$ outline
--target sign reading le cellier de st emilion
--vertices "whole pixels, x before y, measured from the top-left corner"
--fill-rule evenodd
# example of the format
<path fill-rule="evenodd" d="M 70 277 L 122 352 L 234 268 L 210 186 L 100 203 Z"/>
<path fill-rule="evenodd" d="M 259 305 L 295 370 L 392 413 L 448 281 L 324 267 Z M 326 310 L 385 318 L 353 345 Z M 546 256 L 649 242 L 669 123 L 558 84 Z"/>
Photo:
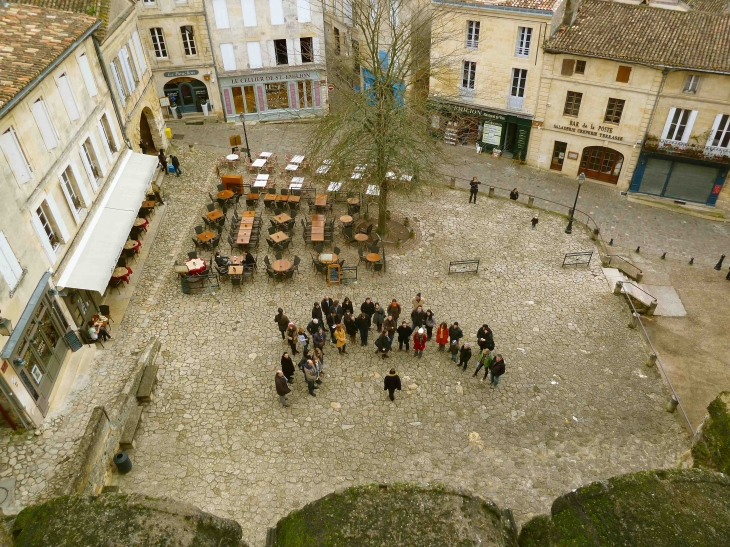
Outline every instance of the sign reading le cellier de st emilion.
<path fill-rule="evenodd" d="M 612 135 L 614 127 L 609 126 L 570 120 L 568 126 L 558 124 L 554 124 L 554 129 L 592 136 L 615 141 L 623 141 L 623 136 Z"/>

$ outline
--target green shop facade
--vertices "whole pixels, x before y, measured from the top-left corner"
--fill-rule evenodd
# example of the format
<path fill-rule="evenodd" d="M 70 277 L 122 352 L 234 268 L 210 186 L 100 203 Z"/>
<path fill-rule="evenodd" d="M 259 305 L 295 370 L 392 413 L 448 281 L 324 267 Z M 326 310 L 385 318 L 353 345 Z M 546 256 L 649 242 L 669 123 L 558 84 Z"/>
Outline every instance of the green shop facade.
<path fill-rule="evenodd" d="M 430 124 L 432 132 L 442 135 L 445 141 L 451 144 L 477 145 L 479 151 L 486 153 L 491 153 L 496 149 L 501 151 L 502 155 L 524 161 L 527 153 L 532 122 L 532 117 L 521 117 L 491 109 L 440 101 L 431 101 Z"/>

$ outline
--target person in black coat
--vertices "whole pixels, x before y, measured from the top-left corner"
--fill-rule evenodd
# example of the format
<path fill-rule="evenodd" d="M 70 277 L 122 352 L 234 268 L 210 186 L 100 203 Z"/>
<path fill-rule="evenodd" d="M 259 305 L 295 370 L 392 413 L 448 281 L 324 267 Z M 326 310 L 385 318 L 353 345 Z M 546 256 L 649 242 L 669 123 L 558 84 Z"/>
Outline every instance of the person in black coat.
<path fill-rule="evenodd" d="M 405 343 L 406 351 L 409 351 L 410 347 L 410 336 L 414 329 L 407 325 L 406 321 L 403 321 L 401 325 L 397 330 L 398 338 L 398 344 L 399 346 L 398 351 L 402 351 L 403 346 Z"/>
<path fill-rule="evenodd" d="M 370 297 L 367 297 L 363 303 L 361 304 L 360 311 L 368 315 L 368 318 L 371 318 L 375 311 L 375 306 Z"/>
<path fill-rule="evenodd" d="M 347 313 L 354 314 L 354 310 L 352 302 L 349 298 L 350 297 L 345 297 L 341 305 L 341 312 L 343 316 Z"/>
<path fill-rule="evenodd" d="M 483 350 L 487 347 L 491 352 L 495 347 L 493 337 L 493 333 L 487 324 L 483 324 L 481 328 L 477 331 L 477 339 L 479 347 Z"/>
<path fill-rule="evenodd" d="M 178 160 L 177 156 L 171 154 L 170 159 L 171 163 L 174 169 L 177 176 L 178 177 L 180 177 L 181 173 L 179 160 Z"/>
<path fill-rule="evenodd" d="M 463 336 L 463 331 L 459 326 L 459 322 L 454 322 L 450 328 L 449 326 L 449 337 L 452 343 L 455 339 L 458 342 Z"/>
<path fill-rule="evenodd" d="M 284 352 L 281 358 L 281 369 L 283 372 L 289 383 L 291 383 L 294 381 L 294 377 L 295 369 L 293 361 L 288 352 Z"/>
<path fill-rule="evenodd" d="M 167 158 L 165 155 L 164 150 L 160 149 L 158 156 L 159 164 L 161 168 L 164 173 L 167 173 Z"/>
<path fill-rule="evenodd" d="M 411 314 L 412 324 L 414 329 L 423 327 L 424 326 L 427 315 L 421 306 L 419 306 L 413 310 Z"/>
<path fill-rule="evenodd" d="M 506 366 L 501 354 L 497 354 L 494 360 L 491 364 L 488 370 L 488 375 L 492 388 L 496 388 L 499 383 L 501 375 L 503 375 L 506 371 Z"/>
<path fill-rule="evenodd" d="M 335 327 L 341 322 L 341 317 L 337 314 L 336 314 L 334 310 L 330 310 L 330 312 L 327 317 L 327 324 L 329 328 L 329 332 L 331 339 L 332 344 L 335 344 L 336 342 L 334 334 Z"/>
<path fill-rule="evenodd" d="M 330 308 L 333 304 L 333 300 L 328 296 L 325 296 L 320 303 L 320 305 L 322 312 L 325 317 L 329 315 L 330 309 Z"/>
<path fill-rule="evenodd" d="M 347 335 L 349 335 L 351 344 L 355 344 L 357 335 L 358 329 L 356 325 L 355 320 L 351 312 L 346 312 L 343 319 L 343 322 Z"/>
<path fill-rule="evenodd" d="M 461 348 L 459 353 L 460 361 L 458 366 L 463 366 L 462 371 L 466 371 L 467 367 L 468 367 L 468 363 L 472 356 L 472 351 L 469 344 L 465 343 Z"/>
<path fill-rule="evenodd" d="M 362 312 L 355 320 L 356 328 L 360 331 L 361 346 L 366 346 L 368 338 L 368 332 L 370 328 L 371 324 L 370 316 L 366 312 Z"/>
<path fill-rule="evenodd" d="M 376 349 L 377 347 L 376 353 L 381 354 L 383 359 L 389 358 L 388 353 L 390 349 L 390 341 L 388 337 L 386 332 L 382 332 L 380 336 L 377 339 L 375 343 Z"/>
<path fill-rule="evenodd" d="M 318 319 L 319 323 L 323 325 L 323 315 L 322 310 L 319 303 L 315 302 L 311 313 L 311 317 L 314 319 Z"/>
<path fill-rule="evenodd" d="M 389 399 L 394 402 L 394 390 L 401 390 L 401 382 L 400 378 L 397 374 L 395 369 L 390 369 L 390 372 L 385 376 L 384 381 L 384 390 L 389 391 Z"/>

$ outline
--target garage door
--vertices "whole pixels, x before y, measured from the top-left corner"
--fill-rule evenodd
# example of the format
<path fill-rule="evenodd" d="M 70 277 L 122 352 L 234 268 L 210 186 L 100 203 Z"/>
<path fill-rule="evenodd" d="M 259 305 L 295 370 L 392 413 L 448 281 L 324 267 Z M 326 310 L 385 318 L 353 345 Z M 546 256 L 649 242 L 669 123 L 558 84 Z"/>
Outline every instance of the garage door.
<path fill-rule="evenodd" d="M 664 191 L 663 195 L 670 198 L 703 203 L 707 202 L 720 172 L 717 168 L 680 163 L 674 163 L 668 183 Z"/>
<path fill-rule="evenodd" d="M 672 161 L 654 158 L 648 158 L 643 176 L 640 183 L 639 192 L 656 195 L 661 195 L 664 189 L 672 165 Z"/>

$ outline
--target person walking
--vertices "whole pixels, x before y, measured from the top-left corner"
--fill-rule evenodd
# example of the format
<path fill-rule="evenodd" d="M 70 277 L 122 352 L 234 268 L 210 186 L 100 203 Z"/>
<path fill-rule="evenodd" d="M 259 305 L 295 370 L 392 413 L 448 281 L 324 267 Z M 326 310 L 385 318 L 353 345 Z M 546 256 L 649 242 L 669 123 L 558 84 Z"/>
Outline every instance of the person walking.
<path fill-rule="evenodd" d="M 382 332 L 380 336 L 377 339 L 375 343 L 376 349 L 377 347 L 376 353 L 381 354 L 383 359 L 389 358 L 388 353 L 390 349 L 390 342 L 385 332 Z"/>
<path fill-rule="evenodd" d="M 275 376 L 275 387 L 281 403 L 284 408 L 289 406 L 286 395 L 290 393 L 291 391 L 288 384 L 287 379 L 282 371 L 278 370 Z"/>
<path fill-rule="evenodd" d="M 357 328 L 360 334 L 361 346 L 366 346 L 368 338 L 368 332 L 371 324 L 370 317 L 367 313 L 363 311 L 356 319 L 355 322 Z"/>
<path fill-rule="evenodd" d="M 164 149 L 160 149 L 158 156 L 159 164 L 163 173 L 167 173 L 167 159 L 164 153 Z"/>
<path fill-rule="evenodd" d="M 324 355 L 322 351 L 315 349 L 313 359 L 314 366 L 317 374 L 317 378 L 315 381 L 316 384 L 322 384 L 322 378 L 324 375 L 323 369 Z"/>
<path fill-rule="evenodd" d="M 414 329 L 416 329 L 424 326 L 427 314 L 423 310 L 422 306 L 418 306 L 417 308 L 412 311 L 411 315 L 412 325 Z"/>
<path fill-rule="evenodd" d="M 417 309 L 420 305 L 420 307 L 424 307 L 425 305 L 425 298 L 422 297 L 420 292 L 415 295 L 412 301 L 413 306 L 413 310 Z"/>
<path fill-rule="evenodd" d="M 389 373 L 385 376 L 384 381 L 384 391 L 388 391 L 390 401 L 394 401 L 394 394 L 395 390 L 401 390 L 401 380 L 394 368 L 391 368 Z"/>
<path fill-rule="evenodd" d="M 457 339 L 454 339 L 450 341 L 450 352 L 452 361 L 456 363 L 457 361 L 457 357 L 459 350 L 459 343 Z"/>
<path fill-rule="evenodd" d="M 449 338 L 451 342 L 456 341 L 458 345 L 460 339 L 463 337 L 463 331 L 459 326 L 459 322 L 454 322 L 449 329 Z"/>
<path fill-rule="evenodd" d="M 306 381 L 307 381 L 308 391 L 311 396 L 316 396 L 314 390 L 319 388 L 315 383 L 318 378 L 316 369 L 312 360 L 308 360 L 304 366 L 304 373 Z"/>
<path fill-rule="evenodd" d="M 328 316 L 329 314 L 330 308 L 333 304 L 333 300 L 329 296 L 325 296 L 320 303 L 320 306 L 324 317 Z"/>
<path fill-rule="evenodd" d="M 509 196 L 510 200 L 518 200 L 519 196 L 519 192 L 517 188 L 516 187 L 511 191 Z"/>
<path fill-rule="evenodd" d="M 278 308 L 278 312 L 274 319 L 277 324 L 281 334 L 282 340 L 286 339 L 285 333 L 288 327 L 290 322 L 288 317 L 284 313 L 282 308 Z"/>
<path fill-rule="evenodd" d="M 538 214 L 535 214 L 531 220 L 532 229 L 535 229 L 539 221 L 539 219 Z"/>
<path fill-rule="evenodd" d="M 404 344 L 407 352 L 410 348 L 410 336 L 414 330 L 409 326 L 408 326 L 406 321 L 403 321 L 401 325 L 397 330 L 398 336 L 398 351 L 402 351 L 403 346 Z"/>
<path fill-rule="evenodd" d="M 317 319 L 320 325 L 323 324 L 323 315 L 321 307 L 319 302 L 315 302 L 313 306 L 313 308 L 311 314 L 312 319 Z"/>
<path fill-rule="evenodd" d="M 389 305 L 387 309 L 387 313 L 392 316 L 396 323 L 398 322 L 399 316 L 402 310 L 400 305 L 396 299 L 392 299 L 392 301 Z"/>
<path fill-rule="evenodd" d="M 288 352 L 283 352 L 280 363 L 282 368 L 281 368 L 288 382 L 289 383 L 293 383 L 295 370 L 294 364 L 292 359 Z"/>
<path fill-rule="evenodd" d="M 421 358 L 426 345 L 427 340 L 424 328 L 419 328 L 416 332 L 413 337 L 414 345 L 414 356 Z"/>
<path fill-rule="evenodd" d="M 309 337 L 305 331 L 304 328 L 300 327 L 298 329 L 298 341 L 301 345 L 302 343 L 303 351 L 307 351 L 308 349 L 310 340 Z"/>
<path fill-rule="evenodd" d="M 426 327 L 427 339 L 429 341 L 432 339 L 433 329 L 436 325 L 435 317 L 431 309 L 426 310 L 426 316 L 424 322 L 424 326 Z"/>
<path fill-rule="evenodd" d="M 327 324 L 329 328 L 329 333 L 331 338 L 331 342 L 334 346 L 336 343 L 334 336 L 334 331 L 337 325 L 340 323 L 341 319 L 339 315 L 335 311 L 331 306 L 330 308 L 330 312 L 327 318 Z"/>
<path fill-rule="evenodd" d="M 170 156 L 170 161 L 177 176 L 178 177 L 180 177 L 181 173 L 179 160 L 178 160 L 177 156 L 173 155 Z"/>
<path fill-rule="evenodd" d="M 476 204 L 479 185 L 483 183 L 477 180 L 477 177 L 473 177 L 470 183 L 470 192 L 469 203 L 473 203 Z"/>
<path fill-rule="evenodd" d="M 299 353 L 296 348 L 298 339 L 298 330 L 293 322 L 290 322 L 285 332 L 286 339 L 289 344 L 292 351 L 292 355 L 296 355 Z"/>
<path fill-rule="evenodd" d="M 472 351 L 469 344 L 465 342 L 462 346 L 460 350 L 459 357 L 460 360 L 458 366 L 461 366 L 463 373 L 468 368 L 468 363 L 472 356 Z"/>
<path fill-rule="evenodd" d="M 350 336 L 350 343 L 354 345 L 356 342 L 356 338 L 358 331 L 355 320 L 351 312 L 346 312 L 343 320 L 343 324 L 347 335 Z"/>
<path fill-rule="evenodd" d="M 346 332 L 342 324 L 338 324 L 334 330 L 333 337 L 335 340 L 335 344 L 340 354 L 346 354 L 346 340 L 347 342 Z"/>
<path fill-rule="evenodd" d="M 367 297 L 361 305 L 360 310 L 361 312 L 366 314 L 370 320 L 375 311 L 375 305 L 372 301 L 370 297 Z"/>
<path fill-rule="evenodd" d="M 491 385 L 492 388 L 496 388 L 499 383 L 501 375 L 503 375 L 506 371 L 506 365 L 501 355 L 502 354 L 497 354 L 489 369 L 488 374 Z"/>
<path fill-rule="evenodd" d="M 477 343 L 481 350 L 488 348 L 489 350 L 493 350 L 495 346 L 493 338 L 493 333 L 489 327 L 485 322 L 480 328 L 477 333 Z"/>
<path fill-rule="evenodd" d="M 472 377 L 476 377 L 480 369 L 484 366 L 485 372 L 484 378 L 480 381 L 485 381 L 489 367 L 494 359 L 492 351 L 486 348 L 481 351 L 476 369 Z"/>
<path fill-rule="evenodd" d="M 375 306 L 375 310 L 372 317 L 372 321 L 376 326 L 378 332 L 381 332 L 382 326 L 385 319 L 385 313 L 384 311 L 376 301 Z"/>
<path fill-rule="evenodd" d="M 146 141 L 140 139 L 139 146 L 142 154 L 147 154 L 147 152 L 148 146 Z"/>
<path fill-rule="evenodd" d="M 341 305 L 341 314 L 344 315 L 347 313 L 352 314 L 354 313 L 353 305 L 352 302 L 349 297 L 345 297 Z"/>
<path fill-rule="evenodd" d="M 436 342 L 439 347 L 439 351 L 445 351 L 445 347 L 448 343 L 449 331 L 448 326 L 446 322 L 442 322 L 437 329 L 436 336 Z"/>
<path fill-rule="evenodd" d="M 397 328 L 397 323 L 392 315 L 388 315 L 386 319 L 383 324 L 383 329 L 387 334 L 391 344 L 391 347 Z"/>

